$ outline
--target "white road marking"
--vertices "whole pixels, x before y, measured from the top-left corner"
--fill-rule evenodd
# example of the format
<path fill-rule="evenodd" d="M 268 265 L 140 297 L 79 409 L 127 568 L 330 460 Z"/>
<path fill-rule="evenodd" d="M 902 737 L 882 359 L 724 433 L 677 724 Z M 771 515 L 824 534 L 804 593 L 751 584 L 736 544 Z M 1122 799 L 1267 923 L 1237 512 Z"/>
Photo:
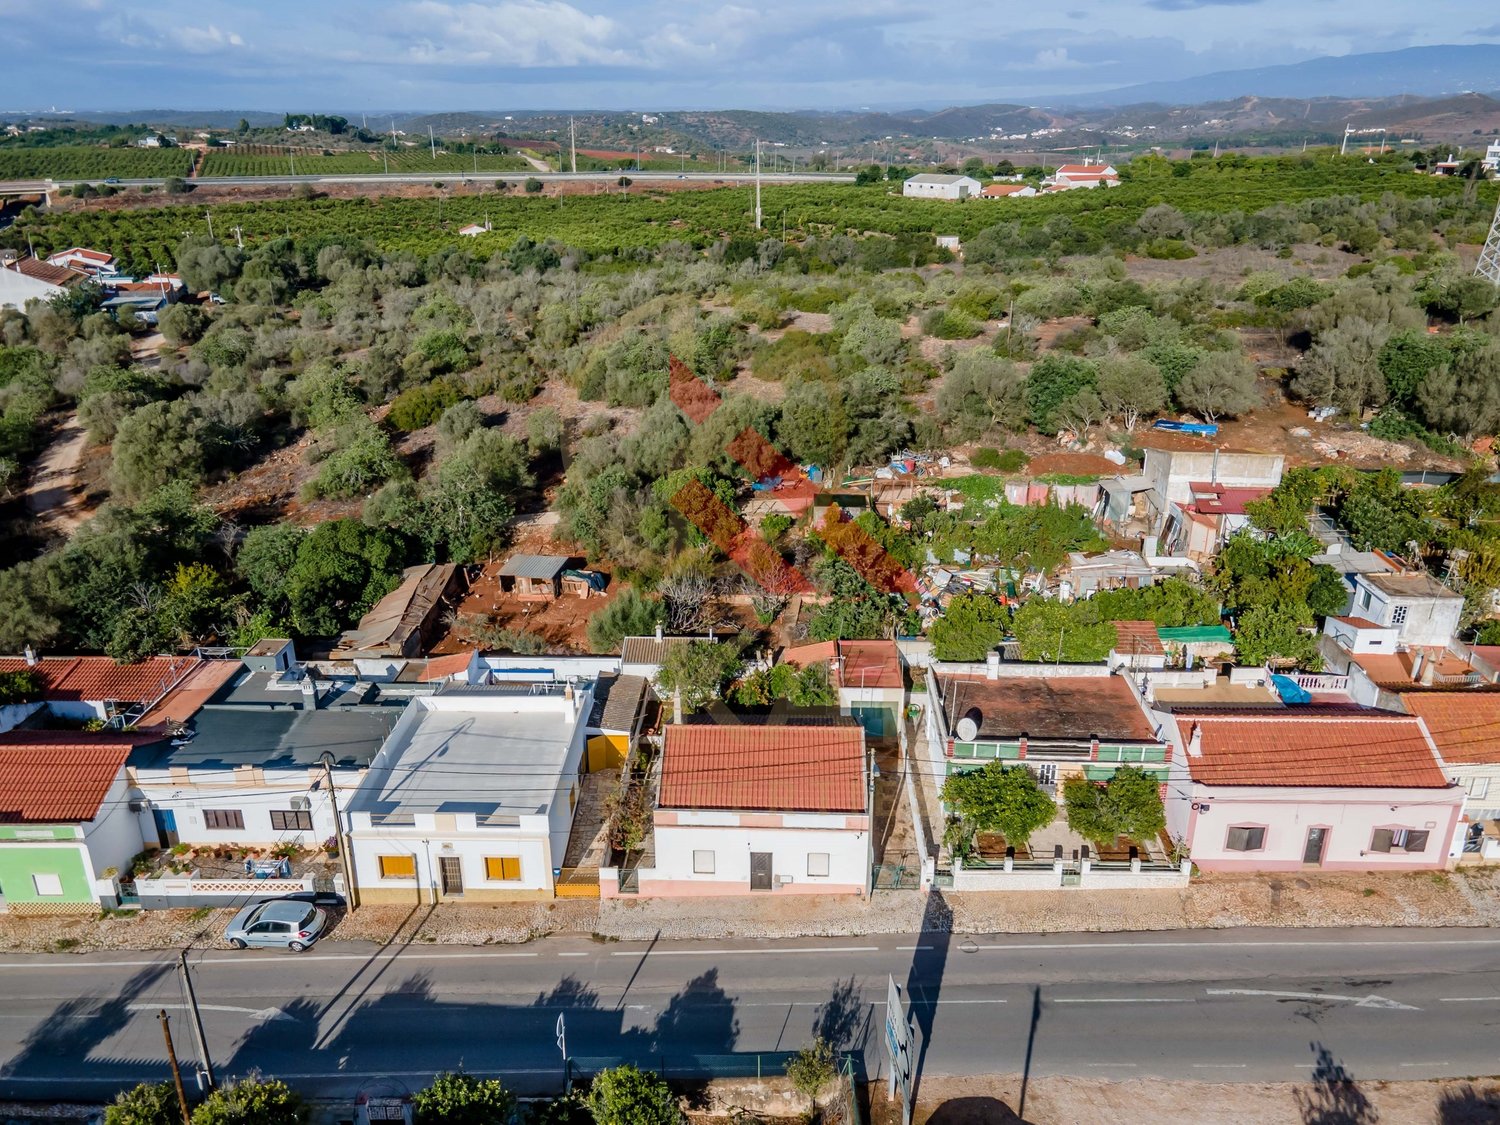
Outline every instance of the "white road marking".
<path fill-rule="evenodd" d="M 1247 1064 L 1192 1064 L 1193 1068 L 1198 1069 L 1243 1069 L 1247 1068 Z"/>
<path fill-rule="evenodd" d="M 1500 939 L 1416 939 L 1403 941 L 1381 940 L 1334 941 L 1212 941 L 1110 942 L 1082 942 L 1049 944 L 973 945 L 972 949 L 982 951 L 1049 950 L 1149 949 L 1189 947 L 1206 950 L 1229 948 L 1316 948 L 1383 947 L 1398 948 L 1406 946 L 1440 945 L 1447 946 L 1500 946 Z"/>
<path fill-rule="evenodd" d="M 1138 1064 L 1124 1063 L 1089 1063 L 1088 1066 L 1094 1068 L 1137 1068 Z"/>
<path fill-rule="evenodd" d="M 561 952 L 556 955 L 562 957 L 586 957 L 590 955 L 588 952 Z"/>
<path fill-rule="evenodd" d="M 929 951 L 935 948 L 933 945 L 899 945 L 894 948 L 898 951 Z"/>
<path fill-rule="evenodd" d="M 1191 997 L 1183 998 L 1058 998 L 1050 1002 L 1060 1004 L 1109 1004 L 1118 1003 L 1122 1004 L 1143 1003 L 1195 1003 L 1195 999 Z"/>
<path fill-rule="evenodd" d="M 1500 996 L 1477 996 L 1473 997 L 1459 997 L 1439 998 L 1439 1002 L 1500 1002 Z"/>
<path fill-rule="evenodd" d="M 1432 1067 L 1445 1066 L 1449 1065 L 1449 1060 L 1443 1060 L 1432 1062 L 1404 1062 L 1398 1065 L 1404 1067 Z"/>
<path fill-rule="evenodd" d="M 248 1015 L 251 1019 L 264 1022 L 279 1020 L 294 1020 L 295 1017 L 288 1015 L 280 1009 L 273 1007 L 262 1009 L 224 1005 L 200 1004 L 199 1009 L 204 1011 L 227 1012 Z M 126 1006 L 128 1011 L 157 1011 L 163 1009 L 188 1010 L 188 1004 L 134 1003 Z"/>
<path fill-rule="evenodd" d="M 1419 1007 L 1402 1003 L 1372 994 L 1362 997 L 1314 992 L 1300 992 L 1248 989 L 1207 989 L 1206 994 L 1213 996 L 1262 996 L 1278 998 L 1351 1002 L 1355 1007 L 1407 1010 L 1420 1011 Z"/>
<path fill-rule="evenodd" d="M 849 953 L 878 952 L 878 947 L 834 947 L 810 948 L 764 948 L 736 950 L 732 949 L 679 949 L 651 951 L 650 955 L 655 957 L 685 955 L 698 956 L 784 955 L 791 954 Z M 640 957 L 644 951 L 634 950 L 613 952 L 611 956 L 622 957 Z"/>

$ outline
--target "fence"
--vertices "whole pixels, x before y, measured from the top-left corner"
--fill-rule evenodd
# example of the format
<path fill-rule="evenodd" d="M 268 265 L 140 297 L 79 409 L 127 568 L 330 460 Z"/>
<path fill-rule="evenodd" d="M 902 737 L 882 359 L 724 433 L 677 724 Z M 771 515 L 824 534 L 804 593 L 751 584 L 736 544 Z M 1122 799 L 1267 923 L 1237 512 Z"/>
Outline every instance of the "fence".
<path fill-rule="evenodd" d="M 562 868 L 554 881 L 554 895 L 559 898 L 600 898 L 600 868 L 574 868 Z"/>
<path fill-rule="evenodd" d="M 247 898 L 271 897 L 317 889 L 312 875 L 297 879 L 204 879 L 190 874 L 153 879 L 136 879 L 133 895 L 128 893 L 128 885 L 122 886 L 121 901 L 128 904 L 138 903 L 141 907 L 150 909 L 231 905 Z"/>
<path fill-rule="evenodd" d="M 1190 882 L 1191 864 L 1185 859 L 1179 866 L 1163 863 L 1144 863 L 1139 860 L 1122 863 L 1088 860 L 1072 863 L 1058 860 L 1049 865 L 1044 863 L 1020 863 L 1007 859 L 1000 865 L 993 866 L 955 861 L 952 887 L 957 891 L 1026 890 L 1059 888 L 1106 889 L 1155 889 L 1185 887 Z"/>

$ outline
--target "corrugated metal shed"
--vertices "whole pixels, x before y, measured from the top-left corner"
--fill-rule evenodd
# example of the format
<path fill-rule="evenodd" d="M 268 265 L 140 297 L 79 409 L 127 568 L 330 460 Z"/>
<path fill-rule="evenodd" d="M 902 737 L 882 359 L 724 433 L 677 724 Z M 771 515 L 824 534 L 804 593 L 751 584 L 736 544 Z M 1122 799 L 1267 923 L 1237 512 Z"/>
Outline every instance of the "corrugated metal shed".
<path fill-rule="evenodd" d="M 499 576 L 541 580 L 553 580 L 567 567 L 570 558 L 566 556 L 555 556 L 519 554 L 508 559 L 499 572 Z"/>

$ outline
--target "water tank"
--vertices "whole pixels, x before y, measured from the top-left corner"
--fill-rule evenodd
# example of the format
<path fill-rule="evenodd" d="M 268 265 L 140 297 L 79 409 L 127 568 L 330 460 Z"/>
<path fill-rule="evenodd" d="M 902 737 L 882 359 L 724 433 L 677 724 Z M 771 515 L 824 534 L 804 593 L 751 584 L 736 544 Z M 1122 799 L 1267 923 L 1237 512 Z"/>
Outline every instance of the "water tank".
<path fill-rule="evenodd" d="M 956 737 L 963 741 L 971 741 L 977 738 L 982 725 L 982 712 L 976 707 L 968 709 L 958 720 L 955 729 Z"/>

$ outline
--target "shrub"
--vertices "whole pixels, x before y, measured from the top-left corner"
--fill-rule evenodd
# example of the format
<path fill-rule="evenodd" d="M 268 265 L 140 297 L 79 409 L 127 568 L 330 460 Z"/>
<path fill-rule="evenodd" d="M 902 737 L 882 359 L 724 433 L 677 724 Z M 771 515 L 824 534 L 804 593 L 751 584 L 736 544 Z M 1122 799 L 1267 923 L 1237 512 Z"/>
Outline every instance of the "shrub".
<path fill-rule="evenodd" d="M 664 1080 L 654 1073 L 642 1071 L 632 1065 L 627 1064 L 602 1071 L 595 1076 L 586 1099 L 598 1125 L 682 1125 L 686 1120 L 679 1107 L 676 1098 Z"/>
<path fill-rule="evenodd" d="M 438 1075 L 431 1084 L 416 1093 L 412 1100 L 416 1125 L 492 1125 L 509 1121 L 515 1110 L 516 1100 L 498 1079 L 484 1079 L 459 1072 L 446 1072 Z"/>
<path fill-rule="evenodd" d="M 543 189 L 543 182 L 533 177 L 528 177 L 524 184 L 524 192 L 531 194 L 540 193 Z"/>
<path fill-rule="evenodd" d="M 1016 472 L 1024 468 L 1029 459 L 1023 451 L 1015 449 L 1000 450 L 993 447 L 978 447 L 970 457 L 971 464 L 976 468 L 991 469 L 1003 472 Z"/>

